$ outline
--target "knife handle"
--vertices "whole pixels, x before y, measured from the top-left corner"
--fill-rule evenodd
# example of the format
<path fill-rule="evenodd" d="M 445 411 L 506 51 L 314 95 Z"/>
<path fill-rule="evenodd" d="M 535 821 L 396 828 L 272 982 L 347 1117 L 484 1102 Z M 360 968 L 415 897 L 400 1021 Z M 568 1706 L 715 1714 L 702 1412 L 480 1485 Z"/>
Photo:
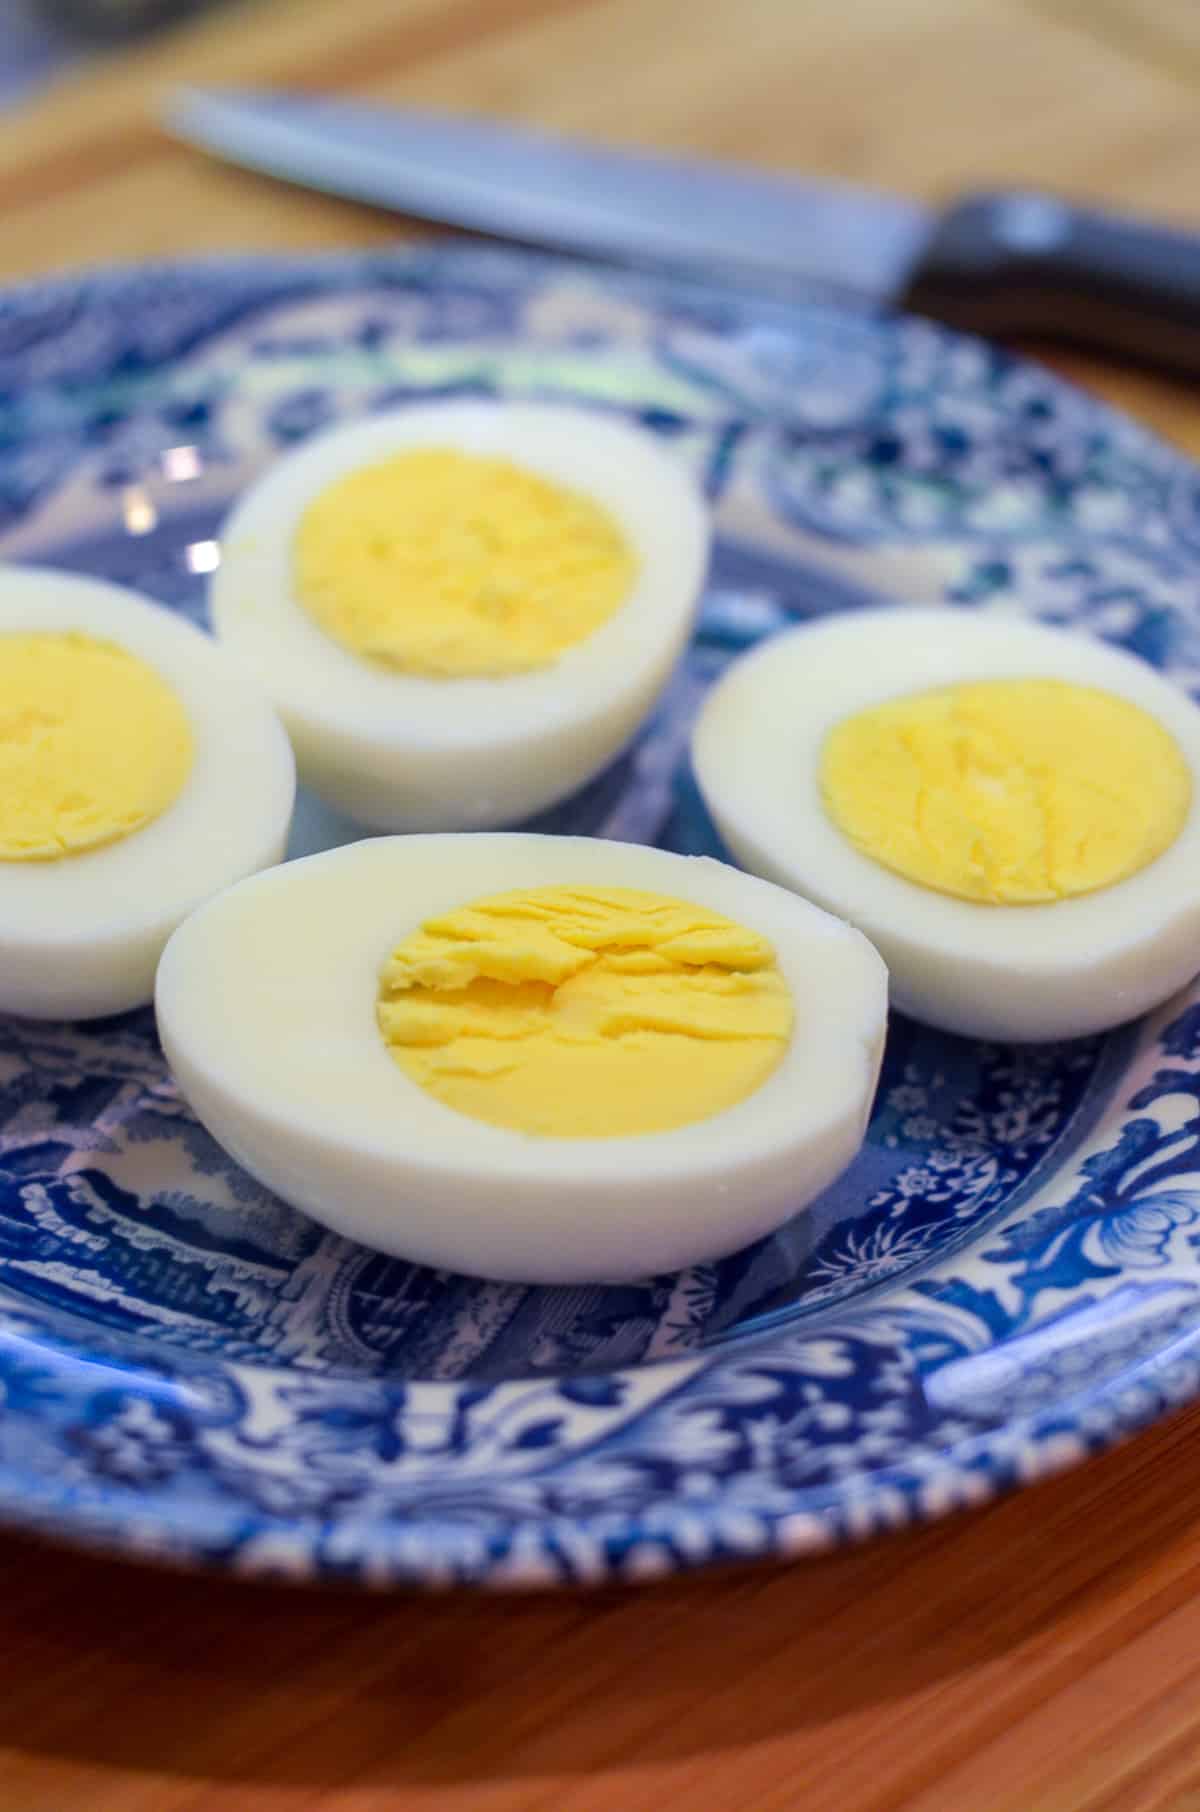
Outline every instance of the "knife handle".
<path fill-rule="evenodd" d="M 1200 235 L 1106 212 L 1076 207 L 1046 194 L 1012 192 L 969 195 L 942 215 L 900 300 L 902 307 L 989 336 L 1034 336 L 1069 340 L 1101 352 L 1200 376 Z"/>

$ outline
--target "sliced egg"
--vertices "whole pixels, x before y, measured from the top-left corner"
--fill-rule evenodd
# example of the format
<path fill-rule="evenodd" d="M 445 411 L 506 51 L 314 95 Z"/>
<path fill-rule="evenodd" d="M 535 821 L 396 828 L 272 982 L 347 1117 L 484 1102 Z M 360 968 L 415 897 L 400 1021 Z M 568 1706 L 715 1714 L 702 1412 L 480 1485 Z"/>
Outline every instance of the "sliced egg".
<path fill-rule="evenodd" d="M 227 523 L 210 599 L 214 631 L 272 697 L 291 734 L 302 778 L 328 802 L 364 825 L 391 830 L 485 828 L 521 820 L 578 788 L 617 754 L 649 710 L 685 644 L 706 566 L 708 535 L 704 506 L 688 474 L 651 434 L 578 407 L 471 401 L 409 407 L 329 431 L 281 460 L 248 492 Z"/>
<path fill-rule="evenodd" d="M 894 1005 L 939 1027 L 969 1035 L 1033 1041 L 1087 1034 L 1141 1014 L 1184 984 L 1200 969 L 1200 709 L 1142 660 L 1082 636 L 1026 621 L 935 608 L 860 611 L 781 635 L 737 663 L 711 693 L 695 729 L 692 757 L 699 786 L 727 846 L 748 869 L 782 883 L 854 923 L 875 943 L 889 964 Z"/>
<path fill-rule="evenodd" d="M 886 1014 L 886 969 L 858 932 L 790 894 L 714 861 L 605 841 L 515 833 L 369 839 L 247 880 L 206 904 L 175 933 L 161 961 L 156 998 L 163 1048 L 188 1101 L 211 1132 L 251 1174 L 328 1226 L 389 1253 L 474 1274 L 539 1283 L 630 1278 L 726 1253 L 776 1228 L 844 1169 L 860 1145 L 880 1064 Z"/>
<path fill-rule="evenodd" d="M 201 631 L 118 586 L 54 571 L 0 566 L 0 1011 L 43 1018 L 100 1016 L 144 1004 L 152 998 L 155 967 L 170 932 L 207 895 L 281 857 L 293 807 L 294 765 L 283 727 L 259 693 Z"/>

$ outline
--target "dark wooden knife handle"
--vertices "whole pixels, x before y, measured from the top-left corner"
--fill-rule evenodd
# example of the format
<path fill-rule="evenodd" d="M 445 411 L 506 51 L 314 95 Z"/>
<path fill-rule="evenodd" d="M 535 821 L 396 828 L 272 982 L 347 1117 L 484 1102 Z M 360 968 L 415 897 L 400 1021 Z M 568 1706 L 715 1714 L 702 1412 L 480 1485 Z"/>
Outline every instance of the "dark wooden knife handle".
<path fill-rule="evenodd" d="M 1200 234 L 1075 206 L 1046 194 L 1015 193 L 973 194 L 949 209 L 941 218 L 900 300 L 901 306 L 985 335 L 1061 338 L 1107 353 L 1200 377 Z"/>

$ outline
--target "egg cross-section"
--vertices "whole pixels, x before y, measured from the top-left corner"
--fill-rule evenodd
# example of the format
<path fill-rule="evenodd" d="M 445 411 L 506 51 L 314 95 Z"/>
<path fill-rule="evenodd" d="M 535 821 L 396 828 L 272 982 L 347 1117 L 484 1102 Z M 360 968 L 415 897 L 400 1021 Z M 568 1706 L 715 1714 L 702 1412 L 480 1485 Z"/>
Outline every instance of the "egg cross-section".
<path fill-rule="evenodd" d="M 857 1153 L 880 1066 L 886 1016 L 886 968 L 861 934 L 788 892 L 714 861 L 596 839 L 477 833 L 370 839 L 243 881 L 196 912 L 171 940 L 160 967 L 156 999 L 162 1045 L 189 1103 L 211 1132 L 252 1174 L 327 1225 L 385 1251 L 456 1270 L 519 1281 L 563 1282 L 641 1277 L 723 1254 L 769 1232 L 810 1202 Z"/>
<path fill-rule="evenodd" d="M 857 612 L 777 636 L 733 666 L 709 696 L 694 731 L 693 760 L 699 786 L 727 846 L 750 869 L 796 890 L 863 929 L 889 963 L 894 1005 L 949 1031 L 1003 1039 L 1046 1040 L 1093 1032 L 1137 1016 L 1191 980 L 1200 964 L 1200 709 L 1141 659 L 1087 637 L 999 613 L 897 607 Z"/>
<path fill-rule="evenodd" d="M 191 909 L 220 888 L 281 858 L 294 798 L 294 762 L 283 727 L 258 690 L 201 631 L 121 587 L 51 570 L 0 566 L 0 1010 L 41 1018 L 93 1017 L 143 1005 L 152 997 L 156 963 L 168 936 Z"/>
<path fill-rule="evenodd" d="M 704 503 L 683 462 L 648 432 L 594 410 L 563 405 L 474 401 L 415 405 L 330 429 L 276 462 L 248 492 L 227 521 L 210 599 L 215 634 L 274 701 L 292 736 L 302 779 L 329 803 L 361 824 L 384 830 L 478 829 L 516 823 L 577 790 L 620 752 L 655 703 L 686 643 L 707 564 L 708 530 Z"/>

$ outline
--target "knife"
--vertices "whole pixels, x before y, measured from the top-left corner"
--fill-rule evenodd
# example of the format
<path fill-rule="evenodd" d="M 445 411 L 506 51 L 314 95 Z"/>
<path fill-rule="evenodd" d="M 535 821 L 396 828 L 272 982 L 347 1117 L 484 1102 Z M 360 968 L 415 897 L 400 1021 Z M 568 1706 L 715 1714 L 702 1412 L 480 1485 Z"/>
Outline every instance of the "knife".
<path fill-rule="evenodd" d="M 939 213 L 908 200 L 845 186 L 795 180 L 719 163 L 617 151 L 507 125 L 279 92 L 184 89 L 173 96 L 163 117 L 173 134 L 237 164 L 297 183 L 459 228 L 644 268 L 656 268 L 775 296 L 823 294 L 908 309 L 974 332 L 1062 339 L 1191 375 L 1200 375 L 1200 234 L 1021 190 L 970 194 Z"/>

